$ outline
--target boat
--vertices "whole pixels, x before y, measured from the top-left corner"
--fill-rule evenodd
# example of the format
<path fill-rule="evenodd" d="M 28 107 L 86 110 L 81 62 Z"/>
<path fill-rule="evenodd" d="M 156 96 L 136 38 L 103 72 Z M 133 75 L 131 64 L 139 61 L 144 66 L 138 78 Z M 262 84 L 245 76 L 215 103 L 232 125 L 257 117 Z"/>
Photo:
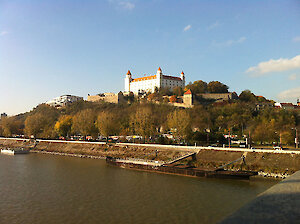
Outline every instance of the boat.
<path fill-rule="evenodd" d="M 2 148 L 1 151 L 2 154 L 14 155 L 19 154 L 25 154 L 29 153 L 29 149 L 26 149 L 22 147 L 18 147 L 20 148 Z"/>
<path fill-rule="evenodd" d="M 210 170 L 202 169 L 190 166 L 182 165 L 173 165 L 167 164 L 161 161 L 153 161 L 137 159 L 130 159 L 132 158 L 124 159 L 116 158 L 108 156 L 106 159 L 107 164 L 123 168 L 139 170 L 154 172 L 160 173 L 173 174 L 187 176 L 196 177 L 219 178 L 242 179 L 249 179 L 250 177 L 258 174 L 258 172 L 253 171 L 231 170 L 220 169 Z"/>

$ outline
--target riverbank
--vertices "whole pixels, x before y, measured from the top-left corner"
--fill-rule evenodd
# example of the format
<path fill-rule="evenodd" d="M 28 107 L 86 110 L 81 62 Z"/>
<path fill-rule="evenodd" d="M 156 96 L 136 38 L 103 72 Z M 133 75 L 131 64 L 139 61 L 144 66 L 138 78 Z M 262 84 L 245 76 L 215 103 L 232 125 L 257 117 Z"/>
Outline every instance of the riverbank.
<path fill-rule="evenodd" d="M 103 159 L 108 156 L 122 158 L 132 158 L 162 161 L 169 161 L 177 157 L 184 155 L 192 150 L 172 146 L 155 147 L 146 145 L 130 144 L 106 144 L 102 143 L 82 142 L 79 143 L 75 142 L 41 141 L 34 145 L 34 143 L 29 141 L 10 139 L 0 139 L 0 147 L 34 147 L 33 152 L 45 153 L 49 154 L 78 157 L 83 158 Z M 229 169 L 234 170 L 238 170 L 240 169 L 258 172 L 260 176 L 278 178 L 284 178 L 292 174 L 300 169 L 300 155 L 297 154 L 259 152 L 243 152 L 218 150 L 206 148 L 204 149 L 193 150 L 198 152 L 195 160 L 188 158 L 178 163 L 193 165 L 200 168 L 207 169 L 214 169 L 235 160 L 243 155 L 245 158 L 245 163 L 235 163 L 228 166 Z"/>

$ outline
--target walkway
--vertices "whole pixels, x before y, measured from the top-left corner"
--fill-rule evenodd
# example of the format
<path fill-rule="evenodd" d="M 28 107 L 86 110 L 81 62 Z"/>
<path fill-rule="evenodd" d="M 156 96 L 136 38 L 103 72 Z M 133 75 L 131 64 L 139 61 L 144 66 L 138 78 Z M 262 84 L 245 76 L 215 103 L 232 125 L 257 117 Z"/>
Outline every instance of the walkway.
<path fill-rule="evenodd" d="M 287 224 L 292 223 L 300 223 L 300 170 L 294 174 L 277 184 L 258 196 L 258 197 L 251 202 L 240 209 L 222 221 L 221 224 L 238 224 L 242 223 L 245 224 L 261 224 L 272 224 L 283 223 Z"/>

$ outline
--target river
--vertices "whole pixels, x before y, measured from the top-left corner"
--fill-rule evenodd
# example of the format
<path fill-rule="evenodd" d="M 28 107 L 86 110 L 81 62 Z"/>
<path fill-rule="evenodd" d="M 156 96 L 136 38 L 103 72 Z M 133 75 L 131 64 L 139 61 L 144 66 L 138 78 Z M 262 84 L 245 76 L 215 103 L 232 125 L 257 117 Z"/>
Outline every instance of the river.
<path fill-rule="evenodd" d="M 48 223 L 62 223 L 67 224 L 80 223 L 84 224 L 91 223 L 202 223 L 216 223 L 226 216 L 254 198 L 259 194 L 278 182 L 270 179 L 255 178 L 254 180 L 232 180 L 195 178 L 123 169 L 106 165 L 104 160 L 67 157 L 32 153 L 28 155 L 18 155 L 14 156 L 0 155 L 0 223 L 8 224 L 19 223 L 25 224 Z"/>

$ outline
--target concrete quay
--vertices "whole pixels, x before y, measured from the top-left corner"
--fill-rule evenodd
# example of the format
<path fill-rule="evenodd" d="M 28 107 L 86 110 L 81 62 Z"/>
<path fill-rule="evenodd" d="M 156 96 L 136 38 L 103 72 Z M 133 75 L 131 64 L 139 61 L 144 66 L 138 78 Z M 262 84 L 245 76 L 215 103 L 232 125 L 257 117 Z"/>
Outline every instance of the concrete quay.
<path fill-rule="evenodd" d="M 179 151 L 195 152 L 197 153 L 201 150 L 211 150 L 220 151 L 241 152 L 265 153 L 284 154 L 300 154 L 300 150 L 282 150 L 266 149 L 252 148 L 254 149 L 242 148 L 215 147 L 197 146 L 189 146 L 169 145 L 151 144 L 129 143 L 114 143 L 114 145 L 119 146 L 129 146 L 146 147 L 159 149 L 163 150 L 164 149 L 171 149 Z M 98 142 L 80 141 L 76 141 L 56 140 L 52 140 L 36 139 L 36 141 L 41 142 L 58 143 L 85 144 L 104 145 L 107 143 L 105 142 Z M 0 137 L 0 140 L 9 140 L 24 141 L 28 141 L 31 139 L 15 138 L 10 138 Z"/>
<path fill-rule="evenodd" d="M 255 199 L 226 218 L 219 224 L 241 224 L 239 223 L 248 224 L 261 224 L 259 223 L 268 224 L 273 224 L 282 223 L 289 224 L 300 223 L 300 171 L 298 171 L 287 178 L 269 189 L 261 194 Z"/>

